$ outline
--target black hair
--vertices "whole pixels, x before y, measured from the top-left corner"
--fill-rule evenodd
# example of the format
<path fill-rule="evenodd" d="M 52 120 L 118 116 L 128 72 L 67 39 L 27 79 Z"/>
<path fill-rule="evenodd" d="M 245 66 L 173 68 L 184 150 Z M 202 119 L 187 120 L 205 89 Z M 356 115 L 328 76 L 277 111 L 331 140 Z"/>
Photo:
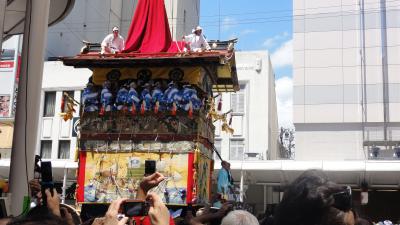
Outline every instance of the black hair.
<path fill-rule="evenodd" d="M 292 184 L 288 186 L 284 193 L 281 203 L 277 207 L 274 218 L 274 224 L 279 225 L 321 225 L 325 224 L 336 225 L 344 224 L 344 212 L 341 211 L 333 207 L 334 201 L 332 194 L 343 190 L 344 188 L 328 180 L 326 176 L 321 171 L 313 170 L 309 170 L 300 175 Z"/>
<path fill-rule="evenodd" d="M 66 221 L 55 215 L 50 212 L 47 207 L 43 206 L 37 206 L 29 211 L 25 216 L 17 217 L 10 221 L 7 225 L 68 225 Z"/>

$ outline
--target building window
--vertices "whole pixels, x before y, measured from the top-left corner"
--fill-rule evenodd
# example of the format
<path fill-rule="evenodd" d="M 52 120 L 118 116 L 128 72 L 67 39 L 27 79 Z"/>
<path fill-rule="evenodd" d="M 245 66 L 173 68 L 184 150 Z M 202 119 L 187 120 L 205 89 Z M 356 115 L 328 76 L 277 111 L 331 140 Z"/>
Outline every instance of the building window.
<path fill-rule="evenodd" d="M 52 141 L 50 140 L 42 140 L 41 143 L 41 153 L 40 151 L 41 158 L 45 159 L 49 159 L 51 158 L 52 148 Z"/>
<path fill-rule="evenodd" d="M 244 140 L 230 140 L 230 157 L 229 155 L 230 160 L 241 160 L 243 159 L 244 149 Z"/>
<path fill-rule="evenodd" d="M 58 158 L 61 159 L 69 159 L 70 157 L 70 141 L 68 140 L 60 140 L 59 143 L 58 154 Z"/>
<path fill-rule="evenodd" d="M 246 109 L 246 95 L 245 97 L 246 89 L 247 85 L 241 83 L 240 87 L 240 91 L 231 94 L 231 109 L 233 110 L 232 115 L 232 123 L 231 127 L 235 130 L 234 131 L 233 135 L 237 137 L 239 136 L 243 136 L 244 134 L 243 130 L 245 113 Z"/>
<path fill-rule="evenodd" d="M 231 109 L 232 109 L 234 114 L 244 114 L 245 112 L 245 96 L 246 86 L 247 85 L 244 84 L 240 85 L 240 89 L 238 92 L 234 93 L 231 94 Z"/>
<path fill-rule="evenodd" d="M 218 139 L 216 139 L 214 143 L 215 150 L 221 155 L 221 144 L 222 140 Z M 214 160 L 220 160 L 220 159 L 217 155 L 217 153 L 214 153 Z"/>
<path fill-rule="evenodd" d="M 74 91 L 63 91 L 62 93 L 62 97 L 64 104 L 64 108 L 63 106 L 62 112 L 66 112 L 68 108 L 67 107 L 67 103 L 66 105 L 67 101 L 67 97 L 63 94 L 66 93 L 67 93 L 69 97 L 74 98 Z"/>
<path fill-rule="evenodd" d="M 44 112 L 43 115 L 45 117 L 53 117 L 55 113 L 55 108 L 56 92 L 45 92 Z"/>

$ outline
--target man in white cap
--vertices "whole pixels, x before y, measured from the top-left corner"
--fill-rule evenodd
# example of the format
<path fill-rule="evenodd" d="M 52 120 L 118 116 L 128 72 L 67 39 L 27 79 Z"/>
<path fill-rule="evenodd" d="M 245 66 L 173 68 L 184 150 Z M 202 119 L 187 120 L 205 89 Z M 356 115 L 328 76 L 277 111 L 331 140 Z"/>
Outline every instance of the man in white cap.
<path fill-rule="evenodd" d="M 209 50 L 211 49 L 207 41 L 203 35 L 202 34 L 202 28 L 199 26 L 197 26 L 192 32 L 192 34 L 183 37 L 183 39 L 188 42 L 189 42 L 191 52 L 202 52 L 205 50 Z"/>
<path fill-rule="evenodd" d="M 125 44 L 123 37 L 120 35 L 119 34 L 119 28 L 116 26 L 114 26 L 112 30 L 113 33 L 106 36 L 102 42 L 101 45 L 101 54 L 108 53 L 112 53 L 112 54 L 123 51 L 124 50 Z"/>

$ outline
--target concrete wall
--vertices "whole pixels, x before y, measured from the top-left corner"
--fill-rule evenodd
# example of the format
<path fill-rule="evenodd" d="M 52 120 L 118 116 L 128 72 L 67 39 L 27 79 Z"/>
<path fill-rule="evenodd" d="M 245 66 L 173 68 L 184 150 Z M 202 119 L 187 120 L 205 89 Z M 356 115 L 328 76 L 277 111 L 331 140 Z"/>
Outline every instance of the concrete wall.
<path fill-rule="evenodd" d="M 386 0 L 386 11 L 380 11 L 380 0 L 372 0 L 364 1 L 364 10 L 365 26 L 361 19 L 360 8 L 356 0 L 309 1 L 303 0 L 295 0 L 294 5 L 294 29 L 293 40 L 294 60 L 293 64 L 294 82 L 294 89 L 293 93 L 294 101 L 293 116 L 296 129 L 296 159 L 353 159 L 365 160 L 362 146 L 364 126 L 366 140 L 383 140 L 384 114 L 384 68 L 385 64 L 382 59 L 385 50 L 381 46 L 387 46 L 388 94 L 388 112 L 387 123 L 390 128 L 388 134 L 388 140 L 400 140 L 397 136 L 399 128 L 398 124 L 400 117 L 397 113 L 400 109 L 400 81 L 398 74 L 400 70 L 400 55 L 395 53 L 400 50 L 400 24 L 397 19 L 400 15 L 400 7 L 392 2 Z M 363 116 L 363 87 L 366 93 L 364 106 L 365 116 Z M 382 18 L 386 14 L 386 27 L 382 27 Z M 334 132 L 330 131 L 330 126 L 324 124 L 336 124 Z M 351 131 L 339 128 L 352 126 Z M 321 125 L 318 129 L 314 128 Z"/>

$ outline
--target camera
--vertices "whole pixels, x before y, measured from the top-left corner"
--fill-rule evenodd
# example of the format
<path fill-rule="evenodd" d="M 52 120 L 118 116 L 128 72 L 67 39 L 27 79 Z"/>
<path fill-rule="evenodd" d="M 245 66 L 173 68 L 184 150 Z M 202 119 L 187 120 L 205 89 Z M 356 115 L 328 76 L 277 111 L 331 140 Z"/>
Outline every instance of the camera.
<path fill-rule="evenodd" d="M 54 195 L 53 190 L 54 186 L 52 174 L 52 165 L 50 161 L 45 162 L 41 161 L 40 171 L 41 175 L 41 188 L 43 203 L 43 205 L 47 206 L 47 197 L 45 191 L 47 188 L 50 191 L 52 196 Z"/>
<path fill-rule="evenodd" d="M 126 216 L 129 217 L 143 216 L 147 215 L 148 209 L 148 205 L 145 201 L 131 200 L 127 200 L 122 203 L 120 211 Z"/>
<path fill-rule="evenodd" d="M 145 160 L 145 176 L 150 175 L 156 172 L 156 161 L 154 160 Z"/>

